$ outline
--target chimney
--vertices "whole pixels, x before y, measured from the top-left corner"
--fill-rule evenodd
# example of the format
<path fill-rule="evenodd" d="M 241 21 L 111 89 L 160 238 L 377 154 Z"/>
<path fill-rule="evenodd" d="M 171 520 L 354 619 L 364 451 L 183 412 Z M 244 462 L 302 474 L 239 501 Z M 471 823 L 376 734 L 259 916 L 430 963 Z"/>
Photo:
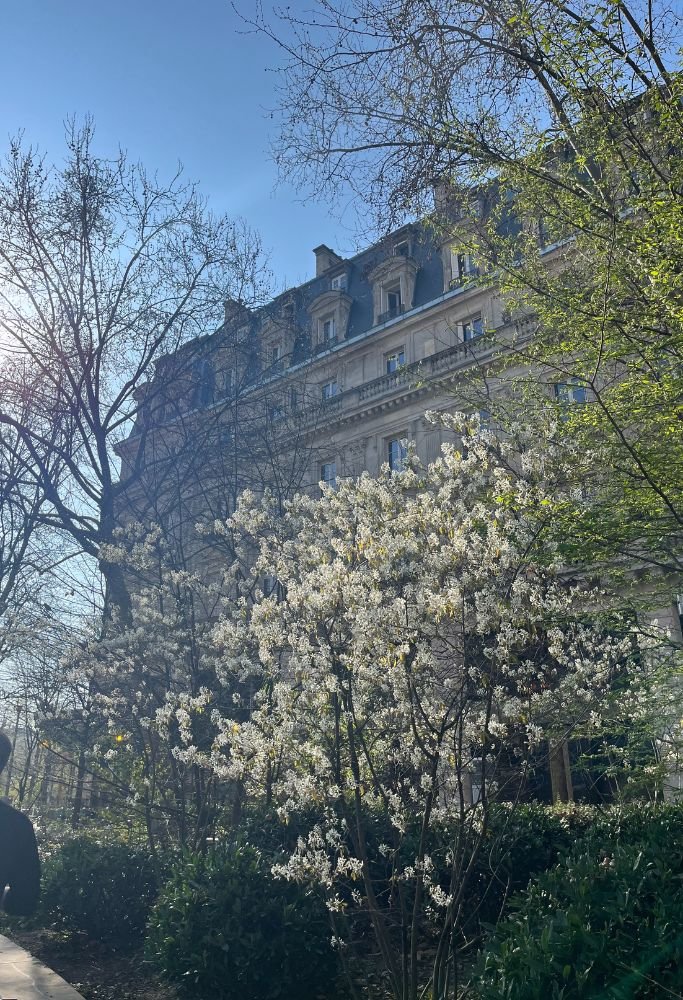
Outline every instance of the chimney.
<path fill-rule="evenodd" d="M 227 299 L 224 304 L 225 315 L 224 316 L 224 322 L 226 325 L 239 326 L 245 323 L 251 315 L 251 313 L 247 306 L 239 300 L 231 299 Z"/>
<path fill-rule="evenodd" d="M 333 266 L 342 261 L 342 258 L 326 245 L 322 244 L 313 250 L 316 258 L 316 277 L 323 275 Z"/>

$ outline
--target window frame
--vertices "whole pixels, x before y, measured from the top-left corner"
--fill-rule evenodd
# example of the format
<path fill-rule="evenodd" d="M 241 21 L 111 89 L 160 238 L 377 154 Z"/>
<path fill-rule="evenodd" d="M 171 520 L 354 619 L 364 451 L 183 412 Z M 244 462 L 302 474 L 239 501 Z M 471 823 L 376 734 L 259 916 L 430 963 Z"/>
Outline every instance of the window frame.
<path fill-rule="evenodd" d="M 387 460 L 391 474 L 401 474 L 405 469 L 405 463 L 407 455 L 406 437 L 393 437 L 386 439 L 386 448 Z M 393 454 L 394 449 L 397 454 L 395 458 Z"/>
<path fill-rule="evenodd" d="M 383 287 L 382 291 L 386 308 L 383 312 L 389 320 L 401 315 L 403 311 L 403 300 L 401 283 L 400 280 L 387 286 Z M 396 304 L 392 307 L 391 300 L 392 296 L 396 298 Z"/>
<path fill-rule="evenodd" d="M 323 403 L 328 402 L 336 397 L 339 393 L 339 385 L 336 377 L 321 385 L 321 399 Z"/>
<path fill-rule="evenodd" d="M 332 488 L 336 487 L 337 480 L 336 459 L 332 459 L 328 461 L 320 463 L 320 477 L 319 481 Z M 326 470 L 331 470 L 332 476 L 326 475 Z"/>
<path fill-rule="evenodd" d="M 405 366 L 405 347 L 401 345 L 401 347 L 385 353 L 384 356 L 386 374 L 392 374 L 401 368 Z M 396 363 L 393 365 L 394 359 Z"/>
<path fill-rule="evenodd" d="M 470 316 L 463 320 L 461 324 L 462 332 L 462 343 L 468 343 L 478 339 L 485 333 L 484 322 L 481 312 Z M 475 325 L 478 323 L 480 327 L 477 333 Z M 469 336 L 466 334 L 468 329 L 471 331 Z"/>
<path fill-rule="evenodd" d="M 555 401 L 561 406 L 583 405 L 588 402 L 588 387 L 582 380 L 577 377 L 572 377 L 571 379 L 561 382 L 553 383 L 553 388 Z"/>
<path fill-rule="evenodd" d="M 330 313 L 320 318 L 318 322 L 318 342 L 323 345 L 331 345 L 335 343 L 337 339 L 336 326 L 336 319 L 334 313 Z"/>

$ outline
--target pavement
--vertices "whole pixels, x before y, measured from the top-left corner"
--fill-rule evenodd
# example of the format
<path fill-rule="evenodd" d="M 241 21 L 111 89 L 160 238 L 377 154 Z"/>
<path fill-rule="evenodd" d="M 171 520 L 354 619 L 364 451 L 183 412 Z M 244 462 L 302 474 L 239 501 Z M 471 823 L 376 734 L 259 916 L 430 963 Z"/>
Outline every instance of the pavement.
<path fill-rule="evenodd" d="M 0 1000 L 83 1000 L 82 996 L 59 976 L 6 937 L 0 935 Z"/>

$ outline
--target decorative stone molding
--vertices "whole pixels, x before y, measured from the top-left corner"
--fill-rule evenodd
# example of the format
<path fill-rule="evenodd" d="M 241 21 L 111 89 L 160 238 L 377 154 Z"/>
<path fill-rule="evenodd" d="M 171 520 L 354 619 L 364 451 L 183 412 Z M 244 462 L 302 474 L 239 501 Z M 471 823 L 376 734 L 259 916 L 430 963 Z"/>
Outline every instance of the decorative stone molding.
<path fill-rule="evenodd" d="M 346 337 L 351 307 L 353 300 L 347 293 L 339 289 L 333 289 L 325 292 L 315 298 L 307 308 L 311 319 L 314 345 L 324 345 L 326 339 L 331 343 L 342 340 Z M 332 319 L 332 334 L 327 330 L 327 337 L 325 336 L 324 323 Z"/>
<path fill-rule="evenodd" d="M 373 305 L 374 323 L 377 324 L 413 308 L 416 275 L 418 271 L 418 265 L 414 258 L 399 255 L 390 257 L 383 261 L 367 275 L 373 289 Z"/>

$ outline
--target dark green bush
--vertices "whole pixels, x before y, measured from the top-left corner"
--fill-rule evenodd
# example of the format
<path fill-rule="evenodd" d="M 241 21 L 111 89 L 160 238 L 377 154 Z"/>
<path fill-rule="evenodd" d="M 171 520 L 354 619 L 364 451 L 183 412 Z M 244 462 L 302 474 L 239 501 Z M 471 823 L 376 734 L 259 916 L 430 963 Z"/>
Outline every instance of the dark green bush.
<path fill-rule="evenodd" d="M 317 997 L 335 997 L 336 958 L 330 943 L 331 934 L 326 909 L 321 900 L 296 884 L 276 879 L 270 874 L 271 860 L 266 860 L 256 848 L 246 845 L 230 845 L 207 856 L 190 858 L 175 872 L 163 890 L 151 916 L 147 950 L 166 978 L 177 985 L 182 994 L 195 1000 L 312 1000 Z"/>
<path fill-rule="evenodd" d="M 491 811 L 488 835 L 477 861 L 468 894 L 469 902 L 467 909 L 474 917 L 473 924 L 496 924 L 512 895 L 526 888 L 530 880 L 551 868 L 570 852 L 577 840 L 584 835 L 594 820 L 596 812 L 592 807 L 551 807 L 540 804 L 524 804 L 514 807 L 501 806 Z M 473 937 L 478 933 L 475 925 L 467 929 Z"/>
<path fill-rule="evenodd" d="M 147 850 L 122 843 L 102 844 L 83 837 L 68 841 L 54 851 L 43 863 L 41 904 L 38 919 L 44 923 L 54 923 L 61 927 L 86 933 L 92 939 L 123 945 L 138 943 L 143 935 L 151 907 L 158 893 L 158 884 L 152 859 Z"/>
<path fill-rule="evenodd" d="M 469 947 L 476 946 L 482 935 L 484 926 L 495 924 L 513 894 L 524 889 L 532 878 L 551 868 L 591 826 L 598 814 L 594 807 L 551 807 L 539 804 L 521 804 L 513 807 L 502 805 L 490 811 L 488 832 L 466 887 L 462 934 Z M 420 824 L 409 822 L 400 837 L 384 811 L 365 809 L 364 820 L 369 865 L 375 885 L 386 887 L 380 897 L 389 901 L 395 860 L 400 868 L 414 863 L 420 837 Z M 288 824 L 283 824 L 274 811 L 254 810 L 243 817 L 239 835 L 268 856 L 277 858 L 294 850 L 299 836 L 304 835 L 318 819 L 318 815 L 290 814 Z M 454 823 L 434 826 L 429 832 L 426 850 L 434 865 L 434 877 L 445 891 L 449 891 L 452 852 L 458 833 Z M 338 892 L 347 904 L 345 933 L 352 941 L 371 940 L 371 928 L 367 911 L 355 909 L 350 894 L 351 886 L 339 885 Z M 409 883 L 402 888 L 405 903 L 409 911 L 412 905 L 411 887 Z M 382 854 L 382 843 L 398 849 L 398 856 Z M 470 830 L 465 855 L 469 856 L 475 834 Z M 425 923 L 425 935 L 430 933 Z M 349 839 L 349 850 L 354 851 Z"/>
<path fill-rule="evenodd" d="M 599 818 L 568 858 L 537 880 L 516 903 L 513 912 L 498 928 L 483 957 L 477 982 L 479 1000 L 642 1000 L 681 995 L 683 988 L 683 813 L 679 807 L 642 808 L 625 810 L 616 809 Z"/>

